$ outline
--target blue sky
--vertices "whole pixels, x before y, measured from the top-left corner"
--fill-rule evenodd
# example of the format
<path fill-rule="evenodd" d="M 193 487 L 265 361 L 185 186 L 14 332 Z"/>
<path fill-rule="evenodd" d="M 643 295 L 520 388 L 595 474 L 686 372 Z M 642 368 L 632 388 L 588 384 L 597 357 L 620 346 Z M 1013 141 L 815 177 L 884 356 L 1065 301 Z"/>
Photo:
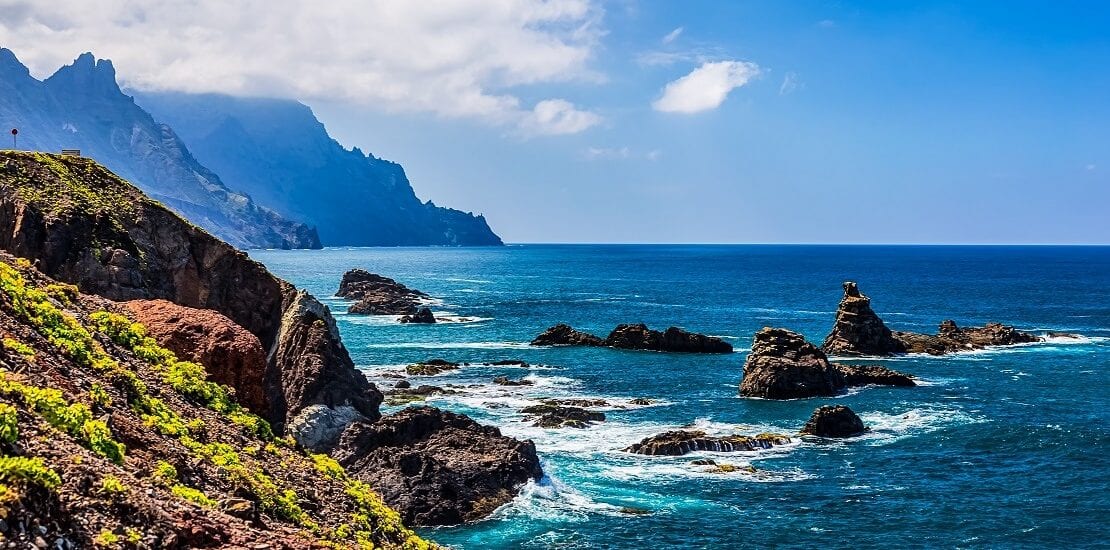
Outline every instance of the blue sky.
<path fill-rule="evenodd" d="M 233 51 L 252 43 L 249 33 L 222 47 L 211 41 L 235 28 L 215 28 L 193 48 L 189 37 L 137 52 L 107 31 L 61 34 L 48 46 L 34 46 L 45 38 L 0 17 L 0 40 L 28 39 L 12 48 L 38 72 L 85 49 L 115 60 L 121 77 L 134 87 L 294 97 L 310 105 L 340 142 L 403 163 L 420 197 L 483 214 L 508 242 L 721 242 L 1110 243 L 1110 7 L 1093 2 L 720 2 L 617 2 L 509 0 L 498 3 L 455 1 L 457 12 L 377 2 L 362 10 L 374 16 L 344 35 L 342 12 L 296 17 L 312 40 L 299 47 L 260 44 L 236 58 Z M 133 35 L 160 16 L 149 8 L 128 27 Z M 392 35 L 364 30 L 379 19 L 405 32 Z M 254 21 L 267 35 L 292 36 L 275 29 Z M 244 25 L 234 17 L 220 16 L 220 24 Z M 193 70 L 169 71 L 193 61 Z"/>

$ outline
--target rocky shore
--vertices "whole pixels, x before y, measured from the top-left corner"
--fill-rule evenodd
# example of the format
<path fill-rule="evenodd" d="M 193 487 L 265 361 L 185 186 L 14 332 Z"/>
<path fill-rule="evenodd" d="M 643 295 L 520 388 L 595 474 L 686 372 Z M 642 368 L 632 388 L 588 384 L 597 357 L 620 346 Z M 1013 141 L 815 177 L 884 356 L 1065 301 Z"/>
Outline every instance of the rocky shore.
<path fill-rule="evenodd" d="M 731 345 L 718 338 L 689 332 L 677 327 L 670 327 L 662 332 L 650 329 L 646 325 L 642 324 L 620 324 L 604 339 L 576 330 L 565 324 L 556 325 L 539 334 L 530 344 L 534 346 L 604 346 L 621 349 L 668 352 L 705 353 L 730 353 L 734 350 Z"/>
<path fill-rule="evenodd" d="M 1002 346 L 1042 341 L 1040 337 L 997 323 L 989 323 L 982 327 L 959 328 L 953 320 L 942 321 L 935 335 L 890 330 L 870 306 L 870 298 L 860 292 L 855 282 L 843 282 L 844 294 L 839 304 L 833 328 L 821 347 L 826 353 L 840 355 L 886 356 L 903 353 L 923 353 L 937 355 L 984 348 L 990 346 Z"/>
<path fill-rule="evenodd" d="M 357 301 L 348 308 L 348 313 L 374 315 L 417 315 L 420 302 L 429 297 L 424 293 L 410 288 L 390 278 L 375 274 L 362 269 L 351 269 L 343 275 L 336 296 Z"/>

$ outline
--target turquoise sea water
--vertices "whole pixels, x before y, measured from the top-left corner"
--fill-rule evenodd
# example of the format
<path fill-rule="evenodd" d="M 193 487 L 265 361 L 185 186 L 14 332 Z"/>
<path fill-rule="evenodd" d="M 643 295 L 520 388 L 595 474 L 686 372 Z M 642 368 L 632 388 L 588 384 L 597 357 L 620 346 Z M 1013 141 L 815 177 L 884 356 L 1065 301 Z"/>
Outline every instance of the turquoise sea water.
<path fill-rule="evenodd" d="M 464 412 L 511 435 L 536 441 L 547 477 L 486 521 L 467 526 L 424 530 L 434 540 L 462 548 L 796 547 L 928 547 L 1107 546 L 1110 537 L 1110 247 L 1006 247 L 525 245 L 480 249 L 330 249 L 319 251 L 253 251 L 250 255 L 331 305 L 354 362 L 382 386 L 393 385 L 380 375 L 431 357 L 466 363 L 520 358 L 534 367 L 469 367 L 412 383 L 477 385 L 460 394 L 429 399 L 431 405 Z M 922 379 L 918 388 L 862 388 L 836 398 L 774 401 L 739 398 L 737 388 L 752 334 L 764 325 L 790 328 L 819 344 L 831 328 L 843 280 L 855 280 L 891 328 L 930 332 L 947 317 L 965 325 L 999 321 L 1030 331 L 1075 331 L 1085 338 L 941 357 L 907 356 L 876 361 Z M 715 433 L 797 432 L 815 407 L 832 402 L 850 405 L 872 429 L 866 436 L 844 441 L 804 441 L 761 453 L 701 453 L 677 457 L 648 457 L 622 453 L 621 448 L 652 434 L 689 425 Z M 659 329 L 672 325 L 727 338 L 737 349 L 732 355 L 686 355 L 584 348 L 530 348 L 527 341 L 558 321 L 604 336 L 619 322 L 642 322 Z M 435 296 L 437 317 L 473 319 L 426 326 L 394 324 L 391 319 L 346 315 L 347 302 L 333 297 L 342 273 L 356 266 L 388 276 Z M 602 397 L 614 404 L 607 421 L 585 430 L 532 428 L 516 410 L 543 397 Z M 689 461 L 708 457 L 724 463 L 756 466 L 756 472 L 708 473 Z M 533 380 L 533 386 L 503 387 L 490 383 L 496 374 Z M 636 396 L 660 400 L 650 407 L 626 406 Z M 639 516 L 621 512 L 627 506 L 648 512 Z"/>

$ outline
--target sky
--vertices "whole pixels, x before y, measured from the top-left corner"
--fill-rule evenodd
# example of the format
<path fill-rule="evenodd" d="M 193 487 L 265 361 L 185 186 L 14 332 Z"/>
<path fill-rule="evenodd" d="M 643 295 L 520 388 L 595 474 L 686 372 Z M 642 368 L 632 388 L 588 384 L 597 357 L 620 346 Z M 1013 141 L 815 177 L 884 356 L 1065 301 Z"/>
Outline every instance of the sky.
<path fill-rule="evenodd" d="M 0 44 L 10 48 L 41 78 L 86 50 L 113 60 L 120 79 L 130 88 L 293 98 L 309 104 L 339 142 L 403 164 L 419 197 L 483 215 L 507 242 L 1110 243 L 1110 5 L 1094 2 L 871 2 L 503 0 L 302 2 L 286 0 L 227 2 L 220 0 L 139 1 L 129 0 L 32 2 L 0 0 Z"/>

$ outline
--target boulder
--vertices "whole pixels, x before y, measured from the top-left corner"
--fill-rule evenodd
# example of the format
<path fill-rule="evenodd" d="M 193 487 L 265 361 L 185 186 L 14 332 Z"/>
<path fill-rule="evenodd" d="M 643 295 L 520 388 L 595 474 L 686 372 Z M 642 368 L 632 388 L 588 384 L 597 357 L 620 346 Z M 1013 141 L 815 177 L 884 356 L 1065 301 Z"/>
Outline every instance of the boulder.
<path fill-rule="evenodd" d="M 624 449 L 627 452 L 646 455 L 658 455 L 677 456 L 699 451 L 724 452 L 752 451 L 771 448 L 775 445 L 782 445 L 791 442 L 790 438 L 779 434 L 765 433 L 754 436 L 731 435 L 723 436 L 708 436 L 704 431 L 676 430 L 662 433 L 645 439 Z"/>
<path fill-rule="evenodd" d="M 862 421 L 850 408 L 840 405 L 826 405 L 816 409 L 800 433 L 806 435 L 813 435 L 821 437 L 838 438 L 849 437 L 863 433 L 866 429 Z"/>
<path fill-rule="evenodd" d="M 581 428 L 587 428 L 591 423 L 605 421 L 606 417 L 602 412 L 590 411 L 580 407 L 570 406 L 563 406 L 548 404 L 528 406 L 520 411 L 527 415 L 531 415 L 535 427 L 550 428 L 560 428 L 564 427 Z"/>
<path fill-rule="evenodd" d="M 822 345 L 822 350 L 827 353 L 841 355 L 865 355 L 884 356 L 904 352 L 905 348 L 904 344 L 894 336 L 870 306 L 870 298 L 860 292 L 855 282 L 848 281 L 843 283 L 844 293 L 838 308 L 833 329 Z"/>
<path fill-rule="evenodd" d="M 430 309 L 426 307 L 422 307 L 413 314 L 403 316 L 399 319 L 399 323 L 432 324 L 436 323 L 436 319 Z"/>
<path fill-rule="evenodd" d="M 344 274 L 336 296 L 356 300 L 356 303 L 349 307 L 348 312 L 356 314 L 387 315 L 411 315 L 416 313 L 419 301 L 428 296 L 422 292 L 411 289 L 395 280 L 360 269 L 352 269 Z"/>
<path fill-rule="evenodd" d="M 604 341 L 599 337 L 586 333 L 578 331 L 565 324 L 558 324 L 548 329 L 534 339 L 530 344 L 534 346 L 601 346 L 605 345 Z"/>
<path fill-rule="evenodd" d="M 133 318 L 145 326 L 147 335 L 153 338 L 162 346 L 174 352 L 178 358 L 204 365 L 212 381 L 229 386 L 235 390 L 236 400 L 258 415 L 268 415 L 270 411 L 264 384 L 267 367 L 266 353 L 257 337 L 224 315 L 212 310 L 180 306 L 166 300 L 134 300 L 125 303 Z"/>
<path fill-rule="evenodd" d="M 386 503 L 398 511 L 406 525 L 451 525 L 480 519 L 515 497 L 520 486 L 543 475 L 533 442 L 502 436 L 498 428 L 481 425 L 466 416 L 427 407 L 405 409 L 373 423 L 355 422 L 343 433 L 332 454 L 352 476 L 367 483 L 380 494 Z"/>
<path fill-rule="evenodd" d="M 334 408 L 319 404 L 307 406 L 303 409 L 287 423 L 287 433 L 293 437 L 296 442 L 304 448 L 314 452 L 321 452 L 334 446 L 347 426 L 356 421 L 366 421 L 365 417 L 353 407 L 347 406 L 339 406 Z"/>
<path fill-rule="evenodd" d="M 730 353 L 734 350 L 731 345 L 718 338 L 689 332 L 677 327 L 671 327 L 662 332 L 649 329 L 646 325 L 642 324 L 622 324 L 617 326 L 605 340 L 605 345 L 616 348 L 627 349 L 672 352 L 705 353 Z"/>
<path fill-rule="evenodd" d="M 411 387 L 411 383 L 407 380 L 403 379 L 395 383 L 394 388 L 399 389 L 407 389 Z"/>
<path fill-rule="evenodd" d="M 350 406 L 370 420 L 380 418 L 378 407 L 383 399 L 382 393 L 357 370 L 341 340 L 334 319 L 326 307 L 304 291 L 299 291 L 285 312 L 276 344 L 272 352 L 271 365 L 284 365 L 281 374 L 272 377 L 267 392 L 273 416 L 283 422 L 308 405 L 321 404 L 333 407 Z"/>
<path fill-rule="evenodd" d="M 798 334 L 782 328 L 764 328 L 755 335 L 752 348 L 743 367 L 743 379 L 740 385 L 740 393 L 745 396 L 773 399 L 788 399 L 835 395 L 846 386 L 843 374 L 832 365 L 822 351 Z"/>
<path fill-rule="evenodd" d="M 879 365 L 870 365 L 862 366 L 837 364 L 832 364 L 843 375 L 846 385 L 852 387 L 871 385 L 912 387 L 917 385 L 913 377 Z"/>

